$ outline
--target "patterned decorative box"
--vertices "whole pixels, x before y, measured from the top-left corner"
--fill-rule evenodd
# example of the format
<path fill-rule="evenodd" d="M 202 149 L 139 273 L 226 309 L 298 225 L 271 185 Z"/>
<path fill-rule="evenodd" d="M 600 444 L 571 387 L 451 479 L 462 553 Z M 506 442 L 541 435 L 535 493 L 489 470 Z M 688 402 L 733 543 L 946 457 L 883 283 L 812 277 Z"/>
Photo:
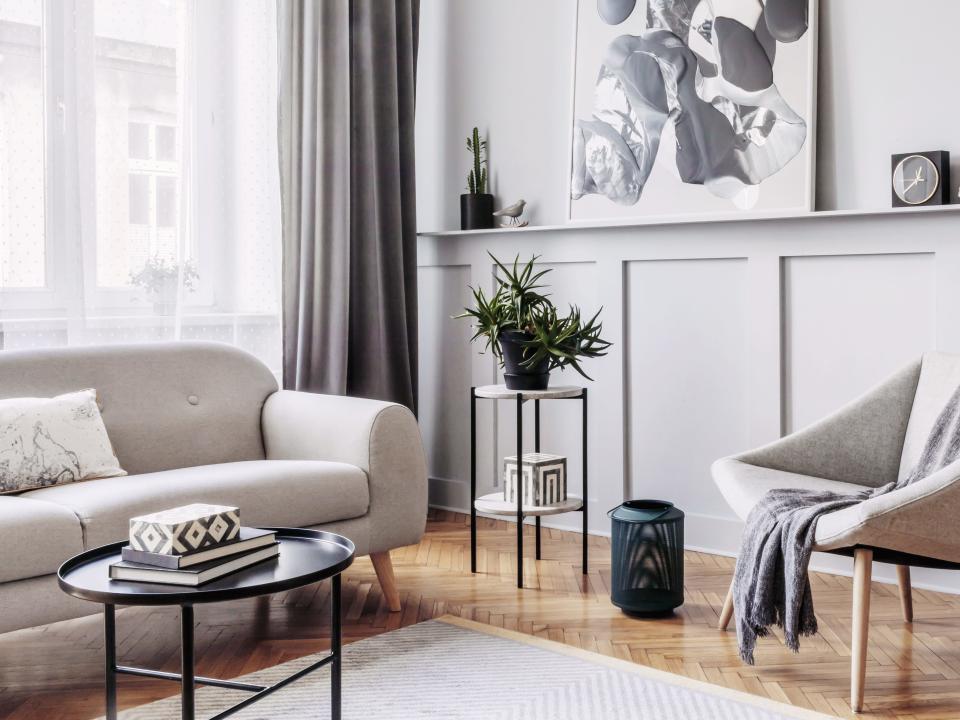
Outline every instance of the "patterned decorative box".
<path fill-rule="evenodd" d="M 544 453 L 528 453 L 523 455 L 522 467 L 523 505 L 542 506 L 561 502 L 567 499 L 566 486 L 566 457 L 557 455 Z M 504 461 L 504 500 L 514 503 L 517 501 L 517 456 L 507 456 Z"/>
<path fill-rule="evenodd" d="M 234 540 L 238 536 L 240 525 L 238 507 L 198 503 L 166 510 L 130 519 L 129 545 L 135 550 L 172 555 L 183 555 Z"/>

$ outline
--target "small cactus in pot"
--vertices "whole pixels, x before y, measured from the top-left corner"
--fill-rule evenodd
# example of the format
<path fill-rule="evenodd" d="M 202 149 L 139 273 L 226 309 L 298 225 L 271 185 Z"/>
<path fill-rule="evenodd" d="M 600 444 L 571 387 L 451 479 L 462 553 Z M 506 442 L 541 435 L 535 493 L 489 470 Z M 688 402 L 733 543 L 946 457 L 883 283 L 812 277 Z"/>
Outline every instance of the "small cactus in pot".
<path fill-rule="evenodd" d="M 488 173 L 487 140 L 481 137 L 478 128 L 474 127 L 470 136 L 467 137 L 466 146 L 471 155 L 472 161 L 472 166 L 467 175 L 467 188 L 468 192 L 460 195 L 461 219 L 461 229 L 465 230 L 478 229 L 488 229 L 494 227 L 493 211 L 493 195 L 488 193 Z"/>

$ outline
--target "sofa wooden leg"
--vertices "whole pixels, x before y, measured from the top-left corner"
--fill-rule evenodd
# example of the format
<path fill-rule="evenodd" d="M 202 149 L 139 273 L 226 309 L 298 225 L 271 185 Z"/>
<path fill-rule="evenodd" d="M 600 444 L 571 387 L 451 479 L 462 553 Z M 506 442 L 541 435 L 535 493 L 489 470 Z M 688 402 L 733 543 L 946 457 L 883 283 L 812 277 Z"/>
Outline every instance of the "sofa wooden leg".
<path fill-rule="evenodd" d="M 867 649 L 873 550 L 858 547 L 854 552 L 853 604 L 851 676 L 851 706 L 854 712 L 862 712 L 863 704 Z"/>
<path fill-rule="evenodd" d="M 733 615 L 734 610 L 733 599 L 733 581 L 731 584 L 726 595 L 723 607 L 719 617 L 718 625 L 718 629 L 722 630 L 726 630 Z"/>
<path fill-rule="evenodd" d="M 370 556 L 379 582 L 388 606 L 392 612 L 397 612 L 401 610 L 401 606 L 400 599 L 389 551 L 383 551 L 383 552 L 371 553 Z"/>
<path fill-rule="evenodd" d="M 896 568 L 900 595 L 900 599 L 903 618 L 906 623 L 912 623 L 913 619 L 913 608 L 910 566 L 904 565 L 897 565 Z"/>

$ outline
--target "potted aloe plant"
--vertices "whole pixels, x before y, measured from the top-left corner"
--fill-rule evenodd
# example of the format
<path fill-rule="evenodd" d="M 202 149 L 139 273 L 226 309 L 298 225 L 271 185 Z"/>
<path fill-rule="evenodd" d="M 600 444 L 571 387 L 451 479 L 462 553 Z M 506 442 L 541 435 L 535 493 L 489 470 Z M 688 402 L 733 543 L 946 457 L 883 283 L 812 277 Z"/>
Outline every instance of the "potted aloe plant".
<path fill-rule="evenodd" d="M 544 287 L 539 282 L 551 269 L 535 270 L 536 255 L 521 267 L 517 256 L 511 269 L 490 254 L 498 269 L 497 286 L 492 296 L 488 298 L 481 288 L 471 288 L 476 307 L 468 308 L 457 318 L 472 318 L 476 327 L 472 341 L 485 338 L 485 349 L 491 350 L 504 370 L 506 388 L 514 390 L 542 390 L 548 387 L 550 371 L 570 366 L 586 379 L 592 380 L 581 367 L 582 359 L 603 356 L 612 344 L 601 337 L 602 325 L 598 319 L 600 311 L 587 320 L 582 319 L 580 308 L 571 304 L 567 315 L 561 315 L 548 296 L 539 291 Z"/>
<path fill-rule="evenodd" d="M 477 127 L 474 127 L 470 136 L 467 137 L 466 146 L 471 155 L 472 165 L 467 177 L 467 193 L 461 194 L 460 198 L 461 218 L 461 230 L 485 229 L 494 228 L 493 209 L 493 195 L 487 193 L 488 179 L 487 141 L 481 138 Z"/>

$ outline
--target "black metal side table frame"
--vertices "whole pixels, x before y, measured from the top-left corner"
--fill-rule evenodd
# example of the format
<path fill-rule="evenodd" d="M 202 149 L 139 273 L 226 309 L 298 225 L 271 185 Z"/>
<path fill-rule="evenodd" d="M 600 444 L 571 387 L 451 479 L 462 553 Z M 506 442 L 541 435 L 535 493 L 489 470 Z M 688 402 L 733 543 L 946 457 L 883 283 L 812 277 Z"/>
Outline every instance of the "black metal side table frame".
<path fill-rule="evenodd" d="M 181 635 L 181 673 L 174 673 L 117 664 L 116 641 L 115 604 L 104 604 L 104 622 L 106 709 L 106 720 L 117 720 L 117 676 L 123 674 L 175 681 L 181 683 L 181 720 L 193 720 L 195 716 L 195 689 L 197 684 L 250 692 L 251 696 L 213 716 L 208 720 L 222 720 L 326 665 L 331 663 L 331 719 L 341 719 L 341 679 L 342 645 L 341 594 L 341 576 L 336 574 L 332 579 L 332 616 L 331 651 L 316 662 L 271 685 L 265 686 L 195 675 L 194 640 L 194 607 L 190 604 L 180 605 Z"/>
<path fill-rule="evenodd" d="M 274 531 L 280 544 L 280 557 L 276 560 L 268 560 L 198 587 L 189 587 L 109 580 L 109 565 L 119 560 L 124 541 L 88 550 L 66 561 L 58 570 L 58 583 L 62 590 L 76 597 L 103 605 L 106 720 L 117 720 L 117 680 L 119 675 L 130 675 L 174 681 L 181 684 L 181 720 L 195 720 L 195 685 L 205 685 L 250 692 L 251 696 L 213 716 L 210 720 L 219 720 L 230 716 L 329 663 L 331 667 L 331 716 L 333 720 L 341 719 L 342 652 L 341 573 L 353 563 L 356 548 L 349 539 L 331 532 L 298 528 L 267 528 Z M 331 579 L 331 651 L 310 665 L 271 685 L 262 685 L 195 675 L 194 605 L 257 597 L 308 585 L 327 579 Z M 118 665 L 116 642 L 116 609 L 117 605 L 179 606 L 181 631 L 181 673 Z"/>
<path fill-rule="evenodd" d="M 582 502 L 580 508 L 570 512 L 580 512 L 582 516 L 582 574 L 588 574 L 588 545 L 587 540 L 588 518 L 588 392 L 586 387 L 579 389 L 579 394 L 562 397 L 548 397 L 543 400 L 580 400 L 582 407 Z M 470 392 L 471 473 L 470 480 L 471 541 L 471 573 L 477 573 L 477 511 L 476 507 L 477 467 L 476 411 L 477 399 L 511 400 L 510 396 L 491 398 L 477 395 L 477 386 L 472 386 Z M 534 451 L 540 453 L 540 398 L 536 398 L 537 392 L 528 393 L 531 397 L 524 397 L 523 391 L 515 391 L 516 417 L 516 450 L 519 465 L 523 456 L 523 405 L 531 399 L 534 403 Z M 522 501 L 522 492 L 518 491 L 516 515 L 517 523 L 517 588 L 523 588 L 523 539 L 524 515 Z M 535 515 L 535 558 L 541 560 L 541 515 Z"/>

